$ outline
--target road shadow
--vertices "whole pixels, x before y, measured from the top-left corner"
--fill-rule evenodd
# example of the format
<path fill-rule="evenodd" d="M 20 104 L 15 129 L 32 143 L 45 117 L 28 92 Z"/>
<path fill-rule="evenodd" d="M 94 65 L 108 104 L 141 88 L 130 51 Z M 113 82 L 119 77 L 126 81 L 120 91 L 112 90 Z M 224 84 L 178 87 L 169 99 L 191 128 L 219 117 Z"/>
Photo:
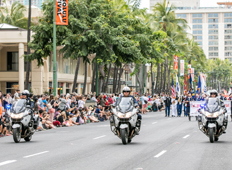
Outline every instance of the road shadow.
<path fill-rule="evenodd" d="M 29 145 L 30 144 L 41 143 L 41 141 L 33 141 L 33 140 L 29 142 L 27 142 L 23 140 L 18 143 L 15 143 L 12 138 L 12 141 L 8 142 L 1 142 L 1 144 L 8 144 L 6 145 L 11 144 L 20 145 L 21 143 L 21 145 L 25 144 Z"/>
<path fill-rule="evenodd" d="M 130 142 L 132 143 L 128 143 L 127 146 L 128 146 L 132 145 L 133 147 L 133 145 L 136 146 L 144 145 L 146 143 L 136 142 Z M 105 145 L 116 146 L 123 146 L 125 145 L 119 142 L 117 143 L 108 143 Z"/>

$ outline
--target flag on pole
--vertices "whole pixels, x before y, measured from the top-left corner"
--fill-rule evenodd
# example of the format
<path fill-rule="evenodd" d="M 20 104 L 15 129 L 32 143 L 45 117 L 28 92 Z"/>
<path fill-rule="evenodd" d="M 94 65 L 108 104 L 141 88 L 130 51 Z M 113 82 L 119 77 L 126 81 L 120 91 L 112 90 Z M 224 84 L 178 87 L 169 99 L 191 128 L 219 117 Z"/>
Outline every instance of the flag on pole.
<path fill-rule="evenodd" d="M 189 89 L 189 93 L 192 93 L 193 88 L 192 77 L 190 73 L 189 80 L 189 87 L 190 85 Z"/>
<path fill-rule="evenodd" d="M 185 73 L 185 95 L 187 95 L 187 75 Z"/>
<path fill-rule="evenodd" d="M 201 93 L 201 81 L 200 72 L 199 75 L 199 79 L 198 84 L 197 93 Z"/>
<path fill-rule="evenodd" d="M 180 88 L 178 80 L 178 77 L 176 73 L 176 91 L 178 94 L 179 96 L 180 94 Z"/>
<path fill-rule="evenodd" d="M 172 78 L 172 83 L 171 87 L 172 93 L 172 97 L 175 98 L 176 96 L 175 92 L 175 88 L 173 79 L 173 75 Z"/>
<path fill-rule="evenodd" d="M 202 93 L 206 93 L 207 92 L 206 83 L 206 77 L 202 72 L 201 74 L 201 89 Z"/>

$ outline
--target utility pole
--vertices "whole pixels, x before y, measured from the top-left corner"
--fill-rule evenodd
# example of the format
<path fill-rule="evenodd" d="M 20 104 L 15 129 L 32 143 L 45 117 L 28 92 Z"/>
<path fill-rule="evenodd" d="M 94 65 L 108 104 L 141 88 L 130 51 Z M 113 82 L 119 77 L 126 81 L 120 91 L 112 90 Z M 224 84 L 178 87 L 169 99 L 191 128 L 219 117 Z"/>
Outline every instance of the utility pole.
<path fill-rule="evenodd" d="M 57 75 L 56 71 L 57 73 L 56 62 L 56 25 L 55 14 L 56 0 L 53 0 L 53 95 L 56 96 L 57 88 Z"/>

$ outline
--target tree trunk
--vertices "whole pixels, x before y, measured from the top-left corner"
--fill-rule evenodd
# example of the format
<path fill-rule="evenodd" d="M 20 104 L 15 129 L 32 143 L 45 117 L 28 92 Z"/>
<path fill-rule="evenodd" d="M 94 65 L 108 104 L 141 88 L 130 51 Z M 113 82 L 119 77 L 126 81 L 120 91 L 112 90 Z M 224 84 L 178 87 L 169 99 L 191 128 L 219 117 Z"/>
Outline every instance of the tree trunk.
<path fill-rule="evenodd" d="M 171 90 L 170 82 L 170 78 L 171 66 L 172 62 L 170 60 L 169 64 L 168 73 L 168 78 L 167 76 L 168 80 L 168 87 L 167 92 L 169 93 Z"/>
<path fill-rule="evenodd" d="M 85 92 L 87 83 L 87 62 L 85 62 L 85 71 L 84 84 L 82 93 L 84 96 Z"/>
<path fill-rule="evenodd" d="M 108 82 L 111 70 L 111 65 L 110 63 L 108 70 L 108 72 L 106 80 L 104 84 L 103 83 L 103 88 L 104 88 L 103 92 L 107 92 L 107 90 Z"/>
<path fill-rule="evenodd" d="M 157 71 L 156 82 L 155 89 L 155 93 L 158 93 L 159 89 L 159 83 L 160 69 L 160 65 L 158 62 L 157 67 Z"/>
<path fill-rule="evenodd" d="M 163 85 L 165 93 L 167 90 L 167 84 L 169 83 L 166 83 L 166 79 L 169 77 L 167 77 L 168 67 L 168 59 L 166 56 L 165 63 L 164 73 L 165 71 L 164 76 L 164 85 Z"/>
<path fill-rule="evenodd" d="M 30 39 L 31 34 L 30 36 L 31 29 L 30 31 L 31 21 L 31 0 L 29 0 L 29 5 L 28 18 L 28 22 L 27 37 L 27 55 L 31 54 L 30 53 L 30 49 L 28 43 L 29 45 Z M 30 68 L 31 62 L 29 61 L 27 61 L 26 75 L 25 84 L 25 89 L 29 90 L 29 82 Z M 0 3 L 1 5 L 1 1 Z"/>
<path fill-rule="evenodd" d="M 115 87 L 116 81 L 115 83 L 116 77 L 116 68 L 117 70 L 116 65 L 114 65 L 114 70 L 113 83 L 113 93 L 115 93 L 115 88 L 116 86 Z"/>
<path fill-rule="evenodd" d="M 93 68 L 94 66 L 93 72 L 92 79 L 91 92 L 94 93 L 95 89 L 96 91 L 95 84 L 96 70 L 96 63 L 94 63 L 94 64 Z"/>
<path fill-rule="evenodd" d="M 163 65 L 165 64 L 161 63 L 161 78 L 160 89 L 159 93 L 163 92 Z"/>
<path fill-rule="evenodd" d="M 136 77 L 139 84 L 139 92 L 141 96 L 143 90 L 142 85 L 142 83 L 139 78 L 139 73 L 140 72 L 136 73 Z"/>
<path fill-rule="evenodd" d="M 151 88 L 152 86 L 151 91 L 153 97 L 154 93 L 154 83 L 153 80 L 154 82 L 153 77 L 153 72 L 152 67 L 153 69 L 153 64 L 151 62 Z"/>
<path fill-rule="evenodd" d="M 72 92 L 75 92 L 77 79 L 78 78 L 78 74 L 80 62 L 81 58 L 79 57 L 77 61 L 77 63 L 74 77 L 73 85 Z"/>
<path fill-rule="evenodd" d="M 120 71 L 119 76 L 118 82 L 117 91 L 118 92 L 120 93 L 121 85 L 121 79 L 120 79 L 122 75 L 123 71 L 123 68 L 121 68 L 123 66 L 120 66 Z"/>

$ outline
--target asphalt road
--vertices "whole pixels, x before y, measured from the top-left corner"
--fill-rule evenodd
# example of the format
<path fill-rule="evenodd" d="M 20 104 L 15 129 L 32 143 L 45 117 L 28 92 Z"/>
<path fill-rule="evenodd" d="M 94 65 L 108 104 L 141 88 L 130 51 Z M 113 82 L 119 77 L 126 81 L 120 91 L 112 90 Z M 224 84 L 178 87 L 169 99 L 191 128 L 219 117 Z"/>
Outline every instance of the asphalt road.
<path fill-rule="evenodd" d="M 14 143 L 12 136 L 0 138 L 0 170 L 28 170 L 26 169 L 40 170 L 122 170 L 211 170 L 217 169 L 224 170 L 229 170 L 232 166 L 231 158 L 232 154 L 232 129 L 229 121 L 227 133 L 219 138 L 219 142 L 210 143 L 207 137 L 199 131 L 195 119 L 190 122 L 186 117 L 170 118 L 164 117 L 164 111 L 157 113 L 150 113 L 143 115 L 142 126 L 139 136 L 133 138 L 132 143 L 127 145 L 123 145 L 120 139 L 111 132 L 109 126 L 109 122 L 99 123 L 93 123 L 79 126 L 59 128 L 35 133 L 31 142 L 26 142 L 22 139 L 18 144 Z"/>

